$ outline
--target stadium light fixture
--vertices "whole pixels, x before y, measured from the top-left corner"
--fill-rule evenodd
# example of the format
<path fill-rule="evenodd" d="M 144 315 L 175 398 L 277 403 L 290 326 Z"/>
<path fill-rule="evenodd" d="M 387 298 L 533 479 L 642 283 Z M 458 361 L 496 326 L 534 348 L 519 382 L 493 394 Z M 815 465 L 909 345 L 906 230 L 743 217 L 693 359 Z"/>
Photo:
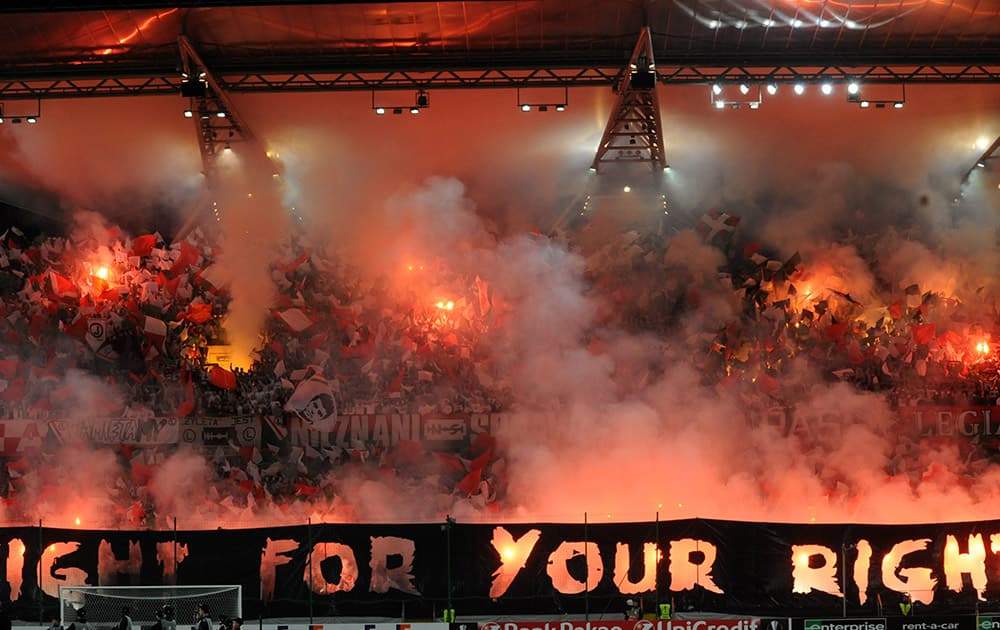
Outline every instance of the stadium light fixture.
<path fill-rule="evenodd" d="M 902 109 L 904 106 L 904 102 L 902 101 L 895 101 L 893 105 L 894 109 Z"/>
<path fill-rule="evenodd" d="M 419 114 L 420 110 L 419 106 L 414 105 L 409 110 L 411 114 Z"/>
<path fill-rule="evenodd" d="M 739 87 L 740 92 L 745 95 L 749 93 L 750 89 L 749 85 L 745 84 L 746 83 L 741 83 Z"/>
<path fill-rule="evenodd" d="M 189 109 L 185 109 L 187 110 L 184 110 L 183 115 L 185 118 L 192 118 L 193 116 L 193 111 Z"/>
<path fill-rule="evenodd" d="M 378 115 L 381 115 L 385 114 L 385 108 L 383 107 L 376 107 L 374 112 Z"/>
<path fill-rule="evenodd" d="M 225 111 L 218 111 L 215 115 L 219 118 L 226 118 L 226 116 L 227 116 Z"/>
<path fill-rule="evenodd" d="M 860 92 L 860 87 L 859 83 L 855 81 L 850 81 L 852 82 L 848 83 L 847 90 L 849 95 L 856 95 Z"/>
<path fill-rule="evenodd" d="M 870 106 L 870 102 L 866 100 L 864 100 L 860 102 L 860 107 L 863 108 L 869 108 Z"/>
<path fill-rule="evenodd" d="M 717 100 L 719 101 L 715 101 L 715 105 L 716 109 L 724 109 L 726 104 L 724 100 Z"/>
<path fill-rule="evenodd" d="M 712 92 L 716 95 L 720 95 L 722 92 L 722 86 L 717 83 L 712 85 Z"/>
<path fill-rule="evenodd" d="M 540 112 L 548 112 L 551 108 L 558 112 L 565 111 L 568 101 L 568 88 L 563 88 L 563 94 L 561 99 L 556 99 L 549 96 L 544 100 L 532 98 L 526 98 L 522 96 L 521 87 L 516 90 L 517 105 L 518 109 L 523 112 L 529 112 L 533 110 Z M 532 93 L 537 97 L 541 97 L 544 88 L 535 88 Z M 633 70 L 633 78 L 637 73 Z M 645 74 L 641 72 L 637 74 Z"/>
<path fill-rule="evenodd" d="M 37 123 L 37 117 L 33 116 L 30 116 L 26 118 L 26 119 L 28 123 L 33 124 Z"/>
<path fill-rule="evenodd" d="M 766 86 L 766 90 L 768 94 L 772 96 L 776 94 L 778 90 L 778 87 L 776 83 L 771 83 Z"/>
<path fill-rule="evenodd" d="M 833 90 L 833 85 L 827 82 L 822 84 L 820 89 L 824 95 L 828 95 L 832 94 Z"/>
<path fill-rule="evenodd" d="M 796 83 L 793 89 L 796 95 L 800 95 L 804 94 L 805 90 L 805 85 L 802 83 Z"/>

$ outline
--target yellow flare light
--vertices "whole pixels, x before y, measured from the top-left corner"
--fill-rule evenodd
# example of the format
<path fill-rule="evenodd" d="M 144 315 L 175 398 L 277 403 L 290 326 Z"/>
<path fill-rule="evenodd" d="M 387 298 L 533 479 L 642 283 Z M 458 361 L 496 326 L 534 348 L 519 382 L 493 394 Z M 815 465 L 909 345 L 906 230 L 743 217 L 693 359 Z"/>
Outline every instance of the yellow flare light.
<path fill-rule="evenodd" d="M 438 301 L 435 305 L 438 309 L 450 311 L 454 309 L 454 302 L 449 300 L 450 301 L 445 301 L 441 300 L 443 301 Z"/>
<path fill-rule="evenodd" d="M 990 347 L 987 341 L 981 341 L 976 344 L 976 351 L 981 355 L 987 355 L 990 351 Z"/>

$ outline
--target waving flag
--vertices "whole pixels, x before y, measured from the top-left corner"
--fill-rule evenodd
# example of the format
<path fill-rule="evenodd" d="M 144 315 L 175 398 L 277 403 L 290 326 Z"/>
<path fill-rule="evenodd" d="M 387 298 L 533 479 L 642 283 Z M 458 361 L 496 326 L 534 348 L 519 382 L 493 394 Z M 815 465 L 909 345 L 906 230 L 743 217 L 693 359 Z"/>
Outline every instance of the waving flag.
<path fill-rule="evenodd" d="M 695 230 L 699 235 L 704 243 L 709 244 L 716 244 L 717 239 L 721 241 L 727 240 L 735 230 L 740 221 L 740 217 L 732 215 L 716 210 L 712 210 L 702 216 Z"/>
<path fill-rule="evenodd" d="M 284 409 L 294 413 L 318 429 L 325 430 L 331 427 L 337 416 L 337 406 L 330 383 L 321 377 L 315 376 L 299 383 L 285 405 Z"/>

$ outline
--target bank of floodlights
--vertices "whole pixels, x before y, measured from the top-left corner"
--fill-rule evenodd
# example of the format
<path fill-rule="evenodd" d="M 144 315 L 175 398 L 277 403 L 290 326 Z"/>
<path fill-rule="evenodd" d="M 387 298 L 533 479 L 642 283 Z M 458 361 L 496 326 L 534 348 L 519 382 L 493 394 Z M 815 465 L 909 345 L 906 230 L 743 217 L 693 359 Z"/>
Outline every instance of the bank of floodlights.
<path fill-rule="evenodd" d="M 906 101 L 906 97 L 905 84 L 899 84 L 899 95 L 892 98 L 871 98 L 864 95 L 861 84 L 857 82 L 852 82 L 848 84 L 848 94 L 847 98 L 848 102 L 855 103 L 862 109 L 903 109 Z"/>
<path fill-rule="evenodd" d="M 372 110 L 378 115 L 383 115 L 390 111 L 392 114 L 401 115 L 405 110 L 412 114 L 419 114 L 421 110 L 428 108 L 430 105 L 429 93 L 424 89 L 420 89 L 415 93 L 413 104 L 380 104 L 376 102 L 376 93 L 372 90 Z"/>
<path fill-rule="evenodd" d="M 758 109 L 762 102 L 764 87 L 760 84 L 743 82 L 736 84 L 726 84 L 716 83 L 712 84 L 710 92 L 710 99 L 713 107 L 718 110 L 731 109 L 739 109 L 745 106 L 752 110 Z"/>
<path fill-rule="evenodd" d="M 521 89 L 517 88 L 516 92 L 517 98 L 517 105 L 521 112 L 530 112 L 532 111 L 545 112 L 552 110 L 559 112 L 565 111 L 568 103 L 568 88 L 563 88 L 561 99 L 548 99 L 544 102 L 537 102 L 532 99 L 531 101 L 522 98 Z"/>
<path fill-rule="evenodd" d="M 37 123 L 41 115 L 40 100 L 37 100 L 35 109 L 31 112 L 27 111 L 10 111 L 4 103 L 0 103 L 0 125 L 8 122 L 12 124 L 18 124 L 25 123 L 33 124 Z"/>

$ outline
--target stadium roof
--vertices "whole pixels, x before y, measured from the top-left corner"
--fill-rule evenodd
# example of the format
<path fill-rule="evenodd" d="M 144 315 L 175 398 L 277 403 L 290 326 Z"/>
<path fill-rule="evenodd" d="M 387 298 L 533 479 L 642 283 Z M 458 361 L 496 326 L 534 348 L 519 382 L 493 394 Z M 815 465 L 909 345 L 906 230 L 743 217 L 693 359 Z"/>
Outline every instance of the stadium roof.
<path fill-rule="evenodd" d="M 19 0 L 4 2 L 0 42 L 0 99 L 175 92 L 179 82 L 178 36 L 187 35 L 206 63 L 230 90 L 374 89 L 384 87 L 505 87 L 534 84 L 565 85 L 608 84 L 627 62 L 642 26 L 649 26 L 661 81 L 692 82 L 742 78 L 786 80 L 852 76 L 881 81 L 1000 81 L 1000 0 L 532 0 L 393 2 L 109 2 Z"/>

